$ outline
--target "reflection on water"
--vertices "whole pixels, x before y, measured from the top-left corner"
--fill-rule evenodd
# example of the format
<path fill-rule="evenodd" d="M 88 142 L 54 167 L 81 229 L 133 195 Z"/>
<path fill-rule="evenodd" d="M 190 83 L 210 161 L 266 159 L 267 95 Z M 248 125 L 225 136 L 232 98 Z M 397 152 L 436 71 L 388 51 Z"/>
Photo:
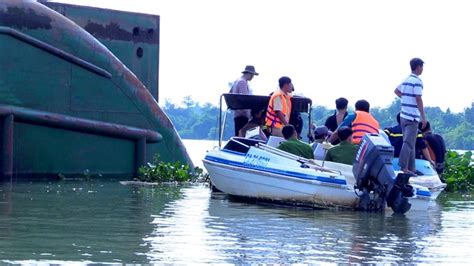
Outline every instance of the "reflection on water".
<path fill-rule="evenodd" d="M 149 188 L 126 186 L 120 185 L 118 181 L 64 181 L 60 182 L 45 182 L 6 184 L 0 186 L 1 199 L 0 206 L 0 260 L 17 261 L 44 260 L 114 262 L 146 262 L 145 254 L 149 251 L 142 238 L 153 230 L 152 219 L 150 213 L 161 211 L 166 203 L 179 198 L 175 188 Z"/>
<path fill-rule="evenodd" d="M 319 211 L 256 205 L 233 201 L 221 194 L 213 194 L 209 199 L 207 190 L 191 188 L 184 191 L 185 197 L 170 205 L 159 215 L 154 218 L 155 230 L 147 240 L 151 243 L 152 251 L 149 257 L 151 262 L 184 263 L 198 262 L 203 263 L 312 263 L 316 262 L 365 263 L 385 262 L 398 263 L 420 262 L 424 261 L 435 262 L 440 258 L 425 253 L 425 247 L 431 245 L 425 239 L 433 237 L 442 229 L 440 208 L 435 207 L 427 213 L 415 213 L 405 216 L 344 211 Z"/>
<path fill-rule="evenodd" d="M 179 264 L 204 263 L 223 264 L 274 263 L 282 264 L 299 263 L 424 263 L 428 264 L 449 263 L 469 263 L 474 260 L 473 248 L 474 242 L 474 202 L 471 194 L 463 196 L 442 194 L 438 204 L 426 212 L 414 212 L 405 216 L 344 211 L 314 210 L 258 205 L 231 200 L 221 193 L 212 194 L 206 186 L 200 185 L 154 187 L 122 185 L 117 181 L 60 181 L 27 183 L 0 184 L 0 262 L 15 263 L 101 263 L 164 263 Z"/>

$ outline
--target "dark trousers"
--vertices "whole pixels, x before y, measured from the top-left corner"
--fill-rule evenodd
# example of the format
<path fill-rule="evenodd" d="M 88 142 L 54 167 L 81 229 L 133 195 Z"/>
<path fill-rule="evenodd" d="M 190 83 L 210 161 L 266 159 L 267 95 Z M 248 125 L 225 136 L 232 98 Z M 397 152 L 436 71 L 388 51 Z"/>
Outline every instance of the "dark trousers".
<path fill-rule="evenodd" d="M 242 116 L 234 118 L 234 124 L 235 132 L 235 136 L 238 136 L 239 132 L 240 129 L 246 125 L 249 120 L 248 118 L 244 116 Z"/>

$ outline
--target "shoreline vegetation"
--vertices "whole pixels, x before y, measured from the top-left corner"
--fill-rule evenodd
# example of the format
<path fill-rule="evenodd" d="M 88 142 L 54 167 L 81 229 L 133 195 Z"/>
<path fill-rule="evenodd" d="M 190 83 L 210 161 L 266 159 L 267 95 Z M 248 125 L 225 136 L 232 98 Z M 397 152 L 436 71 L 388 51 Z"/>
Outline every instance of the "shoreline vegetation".
<path fill-rule="evenodd" d="M 451 192 L 465 192 L 474 190 L 474 160 L 472 157 L 473 154 L 472 151 L 468 151 L 462 154 L 458 152 L 452 150 L 448 150 L 446 155 L 445 166 L 445 170 L 441 176 L 443 180 L 447 185 L 444 191 Z"/>

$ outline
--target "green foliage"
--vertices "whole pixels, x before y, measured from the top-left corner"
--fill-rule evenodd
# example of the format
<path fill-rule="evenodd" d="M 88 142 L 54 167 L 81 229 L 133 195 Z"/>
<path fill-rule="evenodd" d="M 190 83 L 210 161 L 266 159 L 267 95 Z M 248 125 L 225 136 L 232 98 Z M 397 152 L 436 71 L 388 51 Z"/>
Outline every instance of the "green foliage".
<path fill-rule="evenodd" d="M 464 192 L 470 190 L 474 188 L 474 161 L 472 158 L 472 152 L 465 152 L 463 155 L 451 150 L 447 152 L 445 163 L 445 168 L 444 172 L 442 176 L 445 181 L 447 185 L 445 190 L 451 192 Z"/>
<path fill-rule="evenodd" d="M 163 108 L 170 118 L 178 132 L 181 138 L 190 139 L 218 139 L 218 128 L 219 106 L 208 103 L 201 105 L 191 99 L 189 95 L 183 99 L 181 107 L 173 104 L 166 100 Z M 224 139 L 230 138 L 233 134 L 233 117 L 231 112 L 228 112 L 225 126 Z M 216 101 L 219 101 L 218 97 L 216 97 Z M 222 115 L 222 120 L 224 117 L 224 112 Z"/>
<path fill-rule="evenodd" d="M 196 167 L 190 170 L 189 165 L 184 165 L 179 162 L 172 163 L 160 161 L 159 155 L 158 154 L 154 156 L 153 163 L 139 168 L 139 175 L 138 180 L 146 182 L 181 182 L 207 182 L 208 175 L 204 173 L 203 169 Z"/>

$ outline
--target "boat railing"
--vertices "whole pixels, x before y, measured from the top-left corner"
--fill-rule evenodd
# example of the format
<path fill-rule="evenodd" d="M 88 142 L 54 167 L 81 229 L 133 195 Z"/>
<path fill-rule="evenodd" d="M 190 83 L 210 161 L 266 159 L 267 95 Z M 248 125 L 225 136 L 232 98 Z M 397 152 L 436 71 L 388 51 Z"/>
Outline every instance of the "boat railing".
<path fill-rule="evenodd" d="M 295 160 L 313 169 L 326 172 L 342 175 L 341 171 L 324 167 L 316 162 L 315 160 L 311 159 L 304 158 L 287 152 L 271 146 L 261 143 L 260 143 L 256 145 L 256 146 L 261 149 L 274 154 L 290 159 Z"/>

